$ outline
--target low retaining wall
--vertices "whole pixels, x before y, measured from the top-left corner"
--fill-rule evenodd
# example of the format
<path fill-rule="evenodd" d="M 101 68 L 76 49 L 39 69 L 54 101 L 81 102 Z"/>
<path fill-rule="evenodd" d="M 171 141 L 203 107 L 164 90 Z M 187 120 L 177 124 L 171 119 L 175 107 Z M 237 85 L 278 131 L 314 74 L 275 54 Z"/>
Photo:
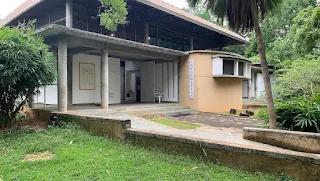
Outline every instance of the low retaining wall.
<path fill-rule="evenodd" d="M 320 157 L 315 156 L 313 157 L 306 156 L 306 154 L 297 152 L 297 155 L 279 153 L 241 147 L 230 146 L 225 144 L 210 142 L 203 140 L 184 138 L 172 135 L 168 135 L 160 133 L 156 133 L 132 129 L 125 130 L 126 140 L 129 143 L 149 148 L 155 147 L 168 152 L 183 154 L 203 159 L 234 168 L 252 171 L 263 171 L 276 174 L 283 173 L 287 176 L 301 180 L 310 181 L 319 181 Z"/>
<path fill-rule="evenodd" d="M 106 138 L 112 139 L 125 140 L 124 130 L 128 128 L 131 128 L 131 121 L 129 120 L 114 119 L 102 118 L 103 117 L 85 116 L 75 115 L 60 113 L 55 113 L 58 117 L 65 121 L 70 121 L 75 122 L 81 126 L 84 129 L 96 135 L 101 136 L 108 137 Z"/>
<path fill-rule="evenodd" d="M 309 133 L 292 131 L 274 130 L 269 129 L 247 128 L 243 128 L 243 138 L 249 140 L 276 146 L 287 149 L 304 152 L 311 153 L 315 153 L 320 154 L 320 134 L 316 133 Z"/>
<path fill-rule="evenodd" d="M 44 121 L 50 123 L 50 118 L 52 115 L 56 115 L 61 119 L 64 121 L 71 122 L 75 122 L 80 125 L 83 129 L 92 133 L 99 136 L 103 136 L 109 139 L 114 139 L 123 140 L 125 139 L 124 130 L 128 128 L 131 128 L 131 120 L 113 119 L 105 118 L 101 117 L 89 116 L 84 116 L 72 114 L 72 112 L 69 113 L 51 112 L 47 110 L 35 109 L 29 109 L 28 111 L 30 116 L 33 120 L 42 121 Z"/>

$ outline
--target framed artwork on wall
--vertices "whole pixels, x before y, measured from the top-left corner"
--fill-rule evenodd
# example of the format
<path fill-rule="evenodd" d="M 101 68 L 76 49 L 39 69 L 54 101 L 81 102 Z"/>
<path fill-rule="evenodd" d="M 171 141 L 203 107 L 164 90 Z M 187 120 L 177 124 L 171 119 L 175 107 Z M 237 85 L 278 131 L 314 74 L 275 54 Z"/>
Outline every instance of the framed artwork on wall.
<path fill-rule="evenodd" d="M 80 62 L 79 65 L 79 89 L 82 90 L 95 90 L 95 64 L 93 63 L 86 63 Z"/>

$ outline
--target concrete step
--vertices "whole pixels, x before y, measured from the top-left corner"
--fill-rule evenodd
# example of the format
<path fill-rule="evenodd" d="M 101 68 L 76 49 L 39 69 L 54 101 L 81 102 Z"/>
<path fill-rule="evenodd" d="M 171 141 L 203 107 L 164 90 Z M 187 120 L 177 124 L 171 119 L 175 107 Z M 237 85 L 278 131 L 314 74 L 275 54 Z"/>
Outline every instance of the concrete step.
<path fill-rule="evenodd" d="M 186 114 L 193 114 L 197 112 L 191 109 L 178 109 L 176 110 L 162 111 L 158 111 L 146 113 L 137 115 L 137 116 L 146 117 L 160 117 L 158 116 L 165 117 L 169 117 L 181 115 Z"/>
<path fill-rule="evenodd" d="M 189 109 L 189 107 L 175 106 L 170 106 L 168 107 L 158 107 L 146 108 L 136 109 L 121 111 L 119 112 L 124 112 L 129 114 L 140 115 L 152 112 L 158 112 L 175 111 Z"/>
<path fill-rule="evenodd" d="M 124 111 L 138 110 L 142 109 L 159 108 L 169 107 L 172 108 L 178 107 L 181 105 L 178 103 L 164 103 L 160 104 L 140 104 L 136 105 L 132 104 L 128 104 L 128 106 L 122 106 L 124 105 L 117 107 L 118 106 L 114 106 L 110 109 L 117 111 L 121 111 L 126 112 Z"/>

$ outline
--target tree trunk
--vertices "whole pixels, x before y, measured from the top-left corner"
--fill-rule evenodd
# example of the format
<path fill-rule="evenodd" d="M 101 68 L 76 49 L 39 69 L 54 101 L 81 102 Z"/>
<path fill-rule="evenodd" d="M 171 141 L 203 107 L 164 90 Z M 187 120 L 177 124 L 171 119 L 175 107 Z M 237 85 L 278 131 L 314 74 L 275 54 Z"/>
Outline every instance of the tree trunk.
<path fill-rule="evenodd" d="M 256 39 L 257 41 L 259 57 L 260 57 L 262 71 L 264 83 L 267 105 L 268 107 L 269 125 L 271 129 L 276 129 L 277 127 L 275 110 L 274 109 L 274 105 L 270 79 L 268 66 L 266 58 L 265 48 L 261 31 L 259 21 L 258 9 L 256 0 L 252 0 L 254 1 L 251 4 L 251 8 L 253 24 L 254 26 Z"/>

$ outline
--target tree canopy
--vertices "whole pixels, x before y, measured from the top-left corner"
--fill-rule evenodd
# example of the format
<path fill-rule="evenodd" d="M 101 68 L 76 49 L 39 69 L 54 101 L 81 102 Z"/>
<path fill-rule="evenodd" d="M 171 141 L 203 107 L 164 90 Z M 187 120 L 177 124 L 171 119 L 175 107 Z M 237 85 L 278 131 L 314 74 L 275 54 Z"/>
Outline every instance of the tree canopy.
<path fill-rule="evenodd" d="M 5 27 L 0 29 L 0 128 L 8 126 L 11 121 L 14 120 L 16 115 L 25 104 L 27 100 L 28 95 L 35 93 L 36 88 L 52 83 L 56 78 L 56 71 L 55 60 L 52 53 L 49 52 L 49 47 L 44 42 L 43 38 L 34 34 L 33 28 L 28 25 L 23 24 L 18 27 L 14 28 Z"/>
<path fill-rule="evenodd" d="M 101 2 L 100 15 L 100 24 L 104 26 L 107 30 L 109 30 L 113 32 L 117 31 L 118 25 L 123 25 L 127 23 L 126 18 L 128 14 L 127 7 L 127 3 L 123 0 L 102 0 L 99 2 Z"/>

